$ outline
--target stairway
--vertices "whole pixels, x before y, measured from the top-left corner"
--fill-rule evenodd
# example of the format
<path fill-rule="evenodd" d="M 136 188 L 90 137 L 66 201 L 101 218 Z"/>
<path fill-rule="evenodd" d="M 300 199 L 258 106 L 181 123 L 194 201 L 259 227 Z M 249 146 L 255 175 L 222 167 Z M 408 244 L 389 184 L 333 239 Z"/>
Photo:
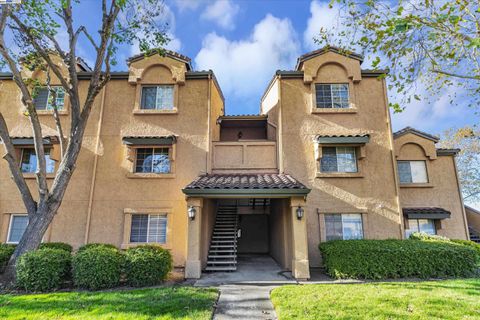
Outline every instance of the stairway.
<path fill-rule="evenodd" d="M 476 232 L 471 228 L 469 227 L 470 240 L 472 241 L 480 244 L 480 234 Z"/>
<path fill-rule="evenodd" d="M 237 205 L 220 205 L 217 209 L 216 219 L 213 231 L 208 255 L 207 264 L 205 271 L 215 272 L 216 271 L 235 271 L 237 268 L 237 230 L 238 220 Z"/>

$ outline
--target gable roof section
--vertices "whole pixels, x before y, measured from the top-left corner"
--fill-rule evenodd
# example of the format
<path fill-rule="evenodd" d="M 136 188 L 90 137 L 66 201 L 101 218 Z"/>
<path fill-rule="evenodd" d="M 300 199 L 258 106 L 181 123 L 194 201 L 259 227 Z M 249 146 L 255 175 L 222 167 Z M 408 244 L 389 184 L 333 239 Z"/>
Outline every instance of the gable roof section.
<path fill-rule="evenodd" d="M 400 130 L 394 133 L 393 134 L 394 139 L 398 138 L 406 134 L 410 133 L 424 138 L 432 141 L 436 143 L 439 141 L 439 137 L 429 134 L 411 127 L 407 127 L 405 128 Z"/>
<path fill-rule="evenodd" d="M 351 52 L 350 51 L 333 46 L 325 46 L 323 48 L 309 52 L 301 56 L 297 59 L 297 63 L 295 68 L 298 72 L 301 68 L 303 62 L 328 52 L 333 52 L 347 57 L 350 58 L 358 60 L 359 60 L 361 64 L 363 61 L 363 56 L 359 54 Z"/>
<path fill-rule="evenodd" d="M 188 71 L 194 70 L 193 69 L 191 65 L 191 59 L 188 57 L 179 53 L 169 50 L 163 50 L 164 56 L 185 63 Z M 149 57 L 155 55 L 155 54 L 159 54 L 157 50 L 151 50 L 151 52 L 147 53 L 141 53 L 133 56 L 127 59 L 127 65 L 129 65 L 133 62 L 141 60 L 145 58 L 145 57 Z"/>

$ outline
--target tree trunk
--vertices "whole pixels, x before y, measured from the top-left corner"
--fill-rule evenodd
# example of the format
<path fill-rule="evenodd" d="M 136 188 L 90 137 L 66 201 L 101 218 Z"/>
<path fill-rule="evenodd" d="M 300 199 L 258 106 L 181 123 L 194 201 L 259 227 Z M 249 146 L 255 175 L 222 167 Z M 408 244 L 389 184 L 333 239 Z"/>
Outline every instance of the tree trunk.
<path fill-rule="evenodd" d="M 29 216 L 29 222 L 23 236 L 20 241 L 10 259 L 3 273 L 0 278 L 0 281 L 5 285 L 11 285 L 15 282 L 16 264 L 17 260 L 20 256 L 29 251 L 36 250 L 39 246 L 47 229 L 56 213 L 54 208 L 46 206 L 37 210 L 33 215 Z"/>

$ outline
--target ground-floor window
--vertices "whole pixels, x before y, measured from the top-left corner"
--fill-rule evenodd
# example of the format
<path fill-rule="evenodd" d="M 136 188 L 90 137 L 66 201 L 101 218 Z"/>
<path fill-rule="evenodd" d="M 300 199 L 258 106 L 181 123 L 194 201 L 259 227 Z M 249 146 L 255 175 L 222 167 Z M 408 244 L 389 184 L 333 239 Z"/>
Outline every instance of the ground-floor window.
<path fill-rule="evenodd" d="M 363 231 L 362 214 L 325 214 L 326 241 L 335 240 L 363 239 Z"/>
<path fill-rule="evenodd" d="M 163 214 L 133 214 L 131 224 L 130 243 L 158 243 L 165 244 L 167 239 L 167 215 Z"/>
<path fill-rule="evenodd" d="M 15 215 L 11 215 L 8 233 L 7 242 L 10 243 L 15 243 L 13 244 L 19 243 L 19 242 L 23 235 L 28 224 L 28 216 L 25 214 L 13 214 Z"/>
<path fill-rule="evenodd" d="M 435 235 L 436 233 L 435 221 L 432 219 L 408 219 L 408 226 L 409 228 L 405 230 L 406 236 L 407 239 L 413 232 L 421 232 L 429 234 Z"/>

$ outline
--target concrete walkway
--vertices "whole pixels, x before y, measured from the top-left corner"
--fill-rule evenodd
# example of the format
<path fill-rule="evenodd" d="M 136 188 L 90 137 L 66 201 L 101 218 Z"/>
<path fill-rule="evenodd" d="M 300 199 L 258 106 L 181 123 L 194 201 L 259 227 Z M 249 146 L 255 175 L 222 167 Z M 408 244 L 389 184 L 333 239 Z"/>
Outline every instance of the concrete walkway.
<path fill-rule="evenodd" d="M 194 286 L 217 287 L 220 291 L 220 295 L 214 315 L 214 319 L 222 320 L 241 319 L 262 320 L 273 319 L 277 319 L 273 306 L 270 300 L 270 291 L 277 286 L 288 284 L 297 284 L 296 280 L 292 278 L 291 273 L 283 271 L 273 259 L 269 256 L 253 256 L 242 256 L 238 257 L 238 262 L 237 271 L 233 272 L 225 272 L 207 273 L 202 276 L 202 278 L 195 282 Z"/>

